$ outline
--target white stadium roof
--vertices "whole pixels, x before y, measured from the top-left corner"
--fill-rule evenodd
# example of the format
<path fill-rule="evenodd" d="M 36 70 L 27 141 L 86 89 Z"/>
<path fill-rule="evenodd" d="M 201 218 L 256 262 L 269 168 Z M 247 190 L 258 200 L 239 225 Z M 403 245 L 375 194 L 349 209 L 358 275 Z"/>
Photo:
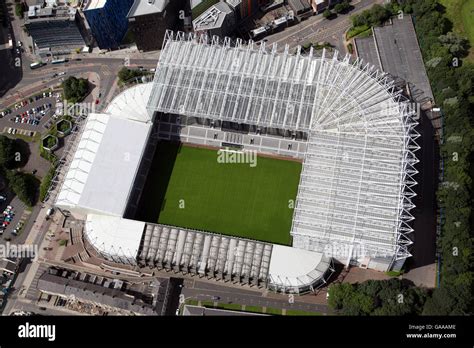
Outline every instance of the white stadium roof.
<path fill-rule="evenodd" d="M 150 128 L 150 124 L 113 117 L 105 114 L 91 114 L 88 118 L 72 161 L 58 196 L 56 205 L 69 210 L 73 209 L 81 210 L 85 213 L 90 212 L 98 212 L 112 215 L 121 216 L 125 209 L 129 193 L 133 184 L 147 140 Z"/>
<path fill-rule="evenodd" d="M 278 245 L 273 245 L 272 256 L 270 262 L 268 279 L 270 283 L 278 287 L 284 286 L 288 288 L 296 288 L 310 286 L 322 278 L 330 266 L 330 259 L 321 253 L 284 246 Z"/>
<path fill-rule="evenodd" d="M 88 214 L 85 226 L 85 231 L 89 242 L 93 245 L 95 249 L 109 257 L 113 258 L 117 256 L 124 257 L 132 260 L 136 258 L 146 223 L 117 217 L 98 214 Z"/>
<path fill-rule="evenodd" d="M 146 108 L 147 103 L 149 99 L 153 83 L 144 83 L 128 88 L 113 99 L 104 112 L 119 118 L 130 119 L 145 122 L 151 121 L 151 118 Z"/>
<path fill-rule="evenodd" d="M 72 160 L 56 200 L 56 205 L 67 210 L 74 210 L 86 214 L 90 212 L 122 216 L 126 208 L 128 197 L 132 187 L 151 128 L 151 124 L 146 105 L 151 89 L 151 83 L 146 84 L 139 84 L 128 89 L 116 96 L 106 109 L 104 114 L 90 114 L 83 129 Z"/>

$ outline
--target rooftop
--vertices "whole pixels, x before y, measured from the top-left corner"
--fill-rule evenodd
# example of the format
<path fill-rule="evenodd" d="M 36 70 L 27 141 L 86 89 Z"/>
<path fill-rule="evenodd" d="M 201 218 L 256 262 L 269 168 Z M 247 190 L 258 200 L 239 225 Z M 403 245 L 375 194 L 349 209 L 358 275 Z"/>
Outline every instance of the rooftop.
<path fill-rule="evenodd" d="M 226 16 L 234 13 L 231 8 L 227 3 L 223 2 L 219 2 L 212 6 L 203 13 L 193 21 L 194 31 L 203 31 L 210 30 L 216 28 L 220 28 L 223 24 Z"/>
<path fill-rule="evenodd" d="M 37 288 L 43 292 L 74 297 L 79 300 L 91 303 L 99 303 L 103 305 L 144 315 L 156 315 L 162 308 L 156 308 L 151 304 L 143 302 L 141 299 L 137 299 L 133 296 L 119 289 L 111 288 L 86 282 L 79 280 L 65 278 L 58 275 L 51 274 L 46 272 L 39 278 Z"/>
<path fill-rule="evenodd" d="M 30 6 L 27 13 L 28 15 L 25 19 L 25 23 L 28 23 L 40 21 L 68 20 L 74 20 L 76 16 L 77 10 L 76 8 L 65 6 L 53 8 L 51 7 L 46 7 L 42 8 L 39 6 Z"/>
<path fill-rule="evenodd" d="M 151 84 L 140 84 L 126 90 L 113 99 L 103 114 L 93 114 L 89 115 L 79 142 L 65 179 L 58 196 L 56 204 L 67 209 L 77 208 L 86 212 L 102 213 L 117 216 L 122 216 L 126 206 L 129 193 L 133 184 L 142 156 L 151 126 L 150 118 L 146 109 L 146 103 L 151 90 Z"/>
<path fill-rule="evenodd" d="M 97 212 L 121 217 L 125 209 L 130 191 L 141 160 L 142 152 L 145 146 L 150 128 L 150 124 L 111 116 L 107 114 L 90 114 L 86 123 L 76 151 L 57 199 L 57 204 L 67 209 L 75 207 L 81 209 L 86 213 Z"/>
<path fill-rule="evenodd" d="M 154 13 L 160 13 L 164 11 L 169 3 L 170 0 L 135 0 L 127 16 L 128 18 L 146 15 Z"/>
<path fill-rule="evenodd" d="M 98 250 L 108 255 L 121 255 L 131 259 L 135 259 L 138 253 L 141 239 L 145 229 L 145 223 L 143 222 L 125 219 L 117 217 L 95 214 L 88 214 L 86 222 L 85 228 L 89 242 Z"/>
<path fill-rule="evenodd" d="M 10 273 L 14 273 L 16 269 L 17 266 L 15 262 L 5 258 L 1 259 L 0 260 L 0 271 L 6 271 Z"/>
<path fill-rule="evenodd" d="M 103 8 L 107 2 L 107 0 L 89 0 L 88 4 L 85 6 L 84 10 L 91 10 L 101 8 Z"/>

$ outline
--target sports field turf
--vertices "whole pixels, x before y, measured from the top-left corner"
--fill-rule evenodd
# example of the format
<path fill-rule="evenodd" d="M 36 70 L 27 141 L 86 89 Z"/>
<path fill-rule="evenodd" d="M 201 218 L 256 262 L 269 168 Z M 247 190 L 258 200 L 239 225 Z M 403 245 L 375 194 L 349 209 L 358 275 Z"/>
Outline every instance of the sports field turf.
<path fill-rule="evenodd" d="M 177 226 L 283 244 L 290 244 L 290 232 L 293 210 L 289 205 L 290 200 L 295 201 L 301 169 L 301 163 L 262 157 L 258 157 L 257 166 L 251 167 L 247 164 L 228 164 L 218 163 L 216 150 L 191 147 L 165 142 L 161 142 L 158 146 L 154 161 L 148 177 L 140 210 L 144 220 Z"/>

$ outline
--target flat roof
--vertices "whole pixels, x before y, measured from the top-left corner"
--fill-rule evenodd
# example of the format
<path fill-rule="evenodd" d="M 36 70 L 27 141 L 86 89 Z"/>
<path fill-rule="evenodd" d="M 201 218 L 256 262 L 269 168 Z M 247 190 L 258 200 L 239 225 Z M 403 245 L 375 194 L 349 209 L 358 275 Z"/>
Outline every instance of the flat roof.
<path fill-rule="evenodd" d="M 150 3 L 150 0 L 135 0 L 127 16 L 128 17 L 134 17 L 146 15 L 154 13 L 159 13 L 163 12 L 169 3 L 170 0 L 152 0 Z"/>
<path fill-rule="evenodd" d="M 225 21 L 225 17 L 232 14 L 233 12 L 231 8 L 227 3 L 223 2 L 219 2 L 212 6 L 203 13 L 193 21 L 193 26 L 195 31 L 204 30 L 209 30 L 222 27 Z"/>
<path fill-rule="evenodd" d="M 356 50 L 356 52 L 359 58 L 360 58 L 365 62 L 371 64 L 379 70 L 383 70 L 380 64 L 380 59 L 378 55 L 375 39 L 373 36 L 363 38 L 354 38 Z"/>
<path fill-rule="evenodd" d="M 392 25 L 386 25 L 382 27 L 374 27 L 374 33 L 378 51 L 382 66 L 382 70 L 392 75 L 403 79 L 409 84 L 413 98 L 418 102 L 423 102 L 427 99 L 434 99 L 429 80 L 426 71 L 413 24 L 412 19 L 410 15 L 404 15 L 403 19 L 393 18 Z"/>

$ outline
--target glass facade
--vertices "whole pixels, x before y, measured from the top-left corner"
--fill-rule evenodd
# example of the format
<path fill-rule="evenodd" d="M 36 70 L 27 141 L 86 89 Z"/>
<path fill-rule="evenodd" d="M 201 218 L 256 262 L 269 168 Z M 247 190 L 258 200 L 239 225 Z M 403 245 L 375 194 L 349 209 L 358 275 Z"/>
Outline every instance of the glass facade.
<path fill-rule="evenodd" d="M 113 49 L 118 47 L 126 34 L 128 27 L 128 22 L 127 15 L 134 1 L 132 0 L 107 0 L 103 6 L 99 8 L 88 8 L 83 12 L 89 24 L 93 36 L 97 44 L 100 49 Z"/>

